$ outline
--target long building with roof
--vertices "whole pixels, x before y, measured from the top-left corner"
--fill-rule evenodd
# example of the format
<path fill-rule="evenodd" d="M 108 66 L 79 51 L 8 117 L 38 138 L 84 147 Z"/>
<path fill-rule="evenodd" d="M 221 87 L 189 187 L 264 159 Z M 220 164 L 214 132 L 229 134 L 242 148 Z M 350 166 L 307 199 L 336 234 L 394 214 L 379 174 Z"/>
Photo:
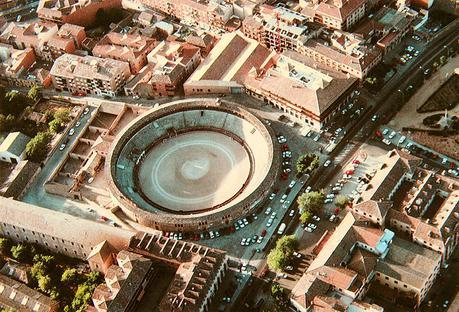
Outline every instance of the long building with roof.
<path fill-rule="evenodd" d="M 88 94 L 94 94 L 104 96 L 115 96 L 123 87 L 128 79 L 131 75 L 130 70 L 129 63 L 112 59 L 106 59 L 90 56 L 83 57 L 70 54 L 65 54 L 56 59 L 50 72 L 55 90 L 61 91 L 73 92 Z"/>
<path fill-rule="evenodd" d="M 24 242 L 35 243 L 53 252 L 60 253 L 72 257 L 86 260 L 94 247 L 103 241 L 107 241 L 116 250 L 126 249 L 129 245 L 131 239 L 136 234 L 130 231 L 114 227 L 98 222 L 91 221 L 72 216 L 67 214 L 43 208 L 26 203 L 7 198 L 0 197 L 0 235 L 4 237 L 8 237 L 17 242 Z"/>

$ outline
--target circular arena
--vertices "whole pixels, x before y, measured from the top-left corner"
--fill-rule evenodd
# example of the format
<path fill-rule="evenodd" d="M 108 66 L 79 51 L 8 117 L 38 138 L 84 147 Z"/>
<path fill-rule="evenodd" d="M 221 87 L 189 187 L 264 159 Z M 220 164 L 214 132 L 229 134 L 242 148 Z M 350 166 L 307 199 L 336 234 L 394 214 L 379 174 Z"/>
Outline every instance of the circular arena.
<path fill-rule="evenodd" d="M 111 147 L 105 164 L 110 191 L 114 200 L 129 217 L 139 223 L 162 231 L 190 232 L 221 228 L 232 224 L 234 220 L 245 216 L 254 211 L 270 191 L 277 178 L 280 166 L 280 152 L 271 129 L 266 127 L 261 120 L 238 104 L 217 99 L 196 99 L 172 102 L 151 110 L 132 121 L 116 138 Z"/>

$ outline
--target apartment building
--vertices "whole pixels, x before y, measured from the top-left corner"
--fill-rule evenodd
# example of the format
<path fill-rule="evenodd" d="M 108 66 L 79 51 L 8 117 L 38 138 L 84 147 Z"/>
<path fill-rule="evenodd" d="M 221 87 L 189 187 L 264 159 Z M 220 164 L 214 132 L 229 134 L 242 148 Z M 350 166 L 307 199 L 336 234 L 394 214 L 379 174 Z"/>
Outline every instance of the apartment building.
<path fill-rule="evenodd" d="M 387 229 L 383 231 L 369 226 L 365 220 L 354 214 L 349 212 L 331 235 L 323 238 L 324 242 L 316 257 L 307 270 L 292 290 L 291 302 L 297 311 L 327 311 L 339 307 L 346 310 L 383 311 L 381 307 L 362 302 L 371 284 L 376 283 L 382 285 L 382 290 L 389 289 L 398 291 L 396 296 L 410 298 L 414 307 L 419 306 L 431 287 L 439 271 L 441 260 L 440 254 L 407 241 L 397 238 L 392 231 Z"/>
<path fill-rule="evenodd" d="M 311 19 L 332 29 L 347 30 L 357 23 L 364 17 L 367 10 L 367 0 L 300 0 L 301 13 Z"/>
<path fill-rule="evenodd" d="M 87 0 L 83 1 L 73 0 L 40 0 L 37 9 L 38 17 L 42 20 L 52 21 L 59 24 L 63 24 L 67 23 L 87 27 L 93 26 L 96 20 L 96 14 L 99 9 L 117 8 L 121 8 L 121 0 Z"/>
<path fill-rule="evenodd" d="M 250 71 L 244 80 L 247 93 L 261 99 L 286 113 L 293 119 L 312 128 L 320 130 L 327 121 L 331 118 L 332 114 L 347 105 L 358 82 L 356 78 L 349 78 L 344 74 L 325 66 L 318 66 L 305 56 L 293 51 L 288 51 L 278 56 L 270 66 L 265 66 L 263 71 Z"/>
<path fill-rule="evenodd" d="M 141 5 L 135 8 L 143 11 L 144 7 L 155 9 L 189 23 L 199 25 L 207 25 L 223 29 L 225 25 L 233 15 L 233 6 L 229 3 L 223 0 L 145 0 L 136 1 Z"/>
<path fill-rule="evenodd" d="M 130 76 L 130 72 L 129 63 L 111 59 L 106 59 L 90 56 L 83 57 L 70 54 L 64 54 L 55 61 L 50 72 L 55 89 L 60 91 L 75 92 L 105 96 L 115 96 L 122 88 Z"/>
<path fill-rule="evenodd" d="M 156 96 L 174 96 L 181 92 L 183 83 L 197 67 L 201 60 L 200 48 L 187 43 L 177 42 L 162 41 L 147 55 L 148 64 L 139 74 L 127 83 L 124 89 L 127 95 L 135 95 L 143 97 Z"/>
<path fill-rule="evenodd" d="M 101 39 L 92 50 L 94 56 L 102 58 L 109 58 L 129 63 L 130 69 L 132 74 L 136 74 L 147 64 L 147 54 L 152 51 L 156 44 L 156 40 L 139 34 L 123 34 L 115 32 L 110 32 Z"/>
<path fill-rule="evenodd" d="M 27 48 L 23 50 L 15 49 L 12 45 L 4 44 L 0 43 L 0 79 L 5 83 L 11 85 L 19 85 L 19 81 L 21 80 L 21 76 L 27 74 L 32 65 L 35 63 L 36 59 L 34 51 L 32 48 Z"/>
<path fill-rule="evenodd" d="M 459 184 L 456 180 L 423 168 L 421 164 L 421 159 L 393 149 L 381 159 L 381 166 L 375 169 L 375 173 L 360 196 L 354 199 L 353 212 L 382 227 L 386 226 L 399 232 L 407 234 L 415 243 L 440 253 L 445 265 L 459 243 L 459 231 L 457 227 L 459 220 Z"/>
<path fill-rule="evenodd" d="M 60 253 L 71 257 L 85 260 L 91 252 L 93 247 L 104 241 L 108 241 L 112 247 L 116 250 L 126 249 L 134 233 L 129 231 L 103 224 L 99 222 L 90 221 L 48 209 L 43 208 L 12 199 L 0 197 L 0 235 L 11 239 L 16 242 L 26 242 L 38 244 L 44 248 L 56 253 Z"/>
<path fill-rule="evenodd" d="M 260 8 L 259 13 L 253 16 L 249 16 L 244 19 L 242 26 L 242 32 L 250 38 L 254 39 L 263 44 L 267 47 L 278 52 L 289 50 L 298 51 L 303 44 L 309 39 L 317 35 L 318 27 L 308 21 L 306 17 L 294 11 L 284 7 L 275 7 L 264 4 Z"/>
<path fill-rule="evenodd" d="M 366 43 L 362 40 L 356 37 L 354 34 L 337 31 L 324 30 L 318 38 L 309 40 L 302 46 L 299 52 L 311 58 L 315 61 L 326 65 L 338 71 L 341 71 L 359 79 L 364 79 L 371 69 L 379 63 L 382 59 L 382 50 Z"/>

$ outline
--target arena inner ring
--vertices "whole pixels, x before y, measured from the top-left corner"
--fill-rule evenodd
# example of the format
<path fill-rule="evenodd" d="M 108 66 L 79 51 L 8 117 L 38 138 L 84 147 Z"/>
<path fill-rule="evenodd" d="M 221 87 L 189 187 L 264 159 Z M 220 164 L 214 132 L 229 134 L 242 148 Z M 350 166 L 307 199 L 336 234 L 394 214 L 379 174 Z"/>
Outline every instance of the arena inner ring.
<path fill-rule="evenodd" d="M 139 223 L 159 230 L 189 232 L 221 228 L 253 212 L 267 195 L 277 178 L 280 166 L 280 151 L 273 132 L 256 116 L 236 103 L 214 99 L 197 99 L 172 102 L 151 110 L 131 122 L 115 139 L 106 158 L 106 170 L 110 193 L 117 204 L 130 218 Z"/>

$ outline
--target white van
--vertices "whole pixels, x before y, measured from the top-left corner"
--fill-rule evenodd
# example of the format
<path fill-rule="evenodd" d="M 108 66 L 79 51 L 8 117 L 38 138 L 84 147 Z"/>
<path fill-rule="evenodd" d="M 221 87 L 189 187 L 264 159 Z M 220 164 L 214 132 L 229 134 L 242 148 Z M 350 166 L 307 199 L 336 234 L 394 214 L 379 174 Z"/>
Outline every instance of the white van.
<path fill-rule="evenodd" d="M 286 228 L 286 224 L 284 223 L 282 223 L 279 227 L 277 234 L 280 235 L 282 235 L 284 232 Z"/>

